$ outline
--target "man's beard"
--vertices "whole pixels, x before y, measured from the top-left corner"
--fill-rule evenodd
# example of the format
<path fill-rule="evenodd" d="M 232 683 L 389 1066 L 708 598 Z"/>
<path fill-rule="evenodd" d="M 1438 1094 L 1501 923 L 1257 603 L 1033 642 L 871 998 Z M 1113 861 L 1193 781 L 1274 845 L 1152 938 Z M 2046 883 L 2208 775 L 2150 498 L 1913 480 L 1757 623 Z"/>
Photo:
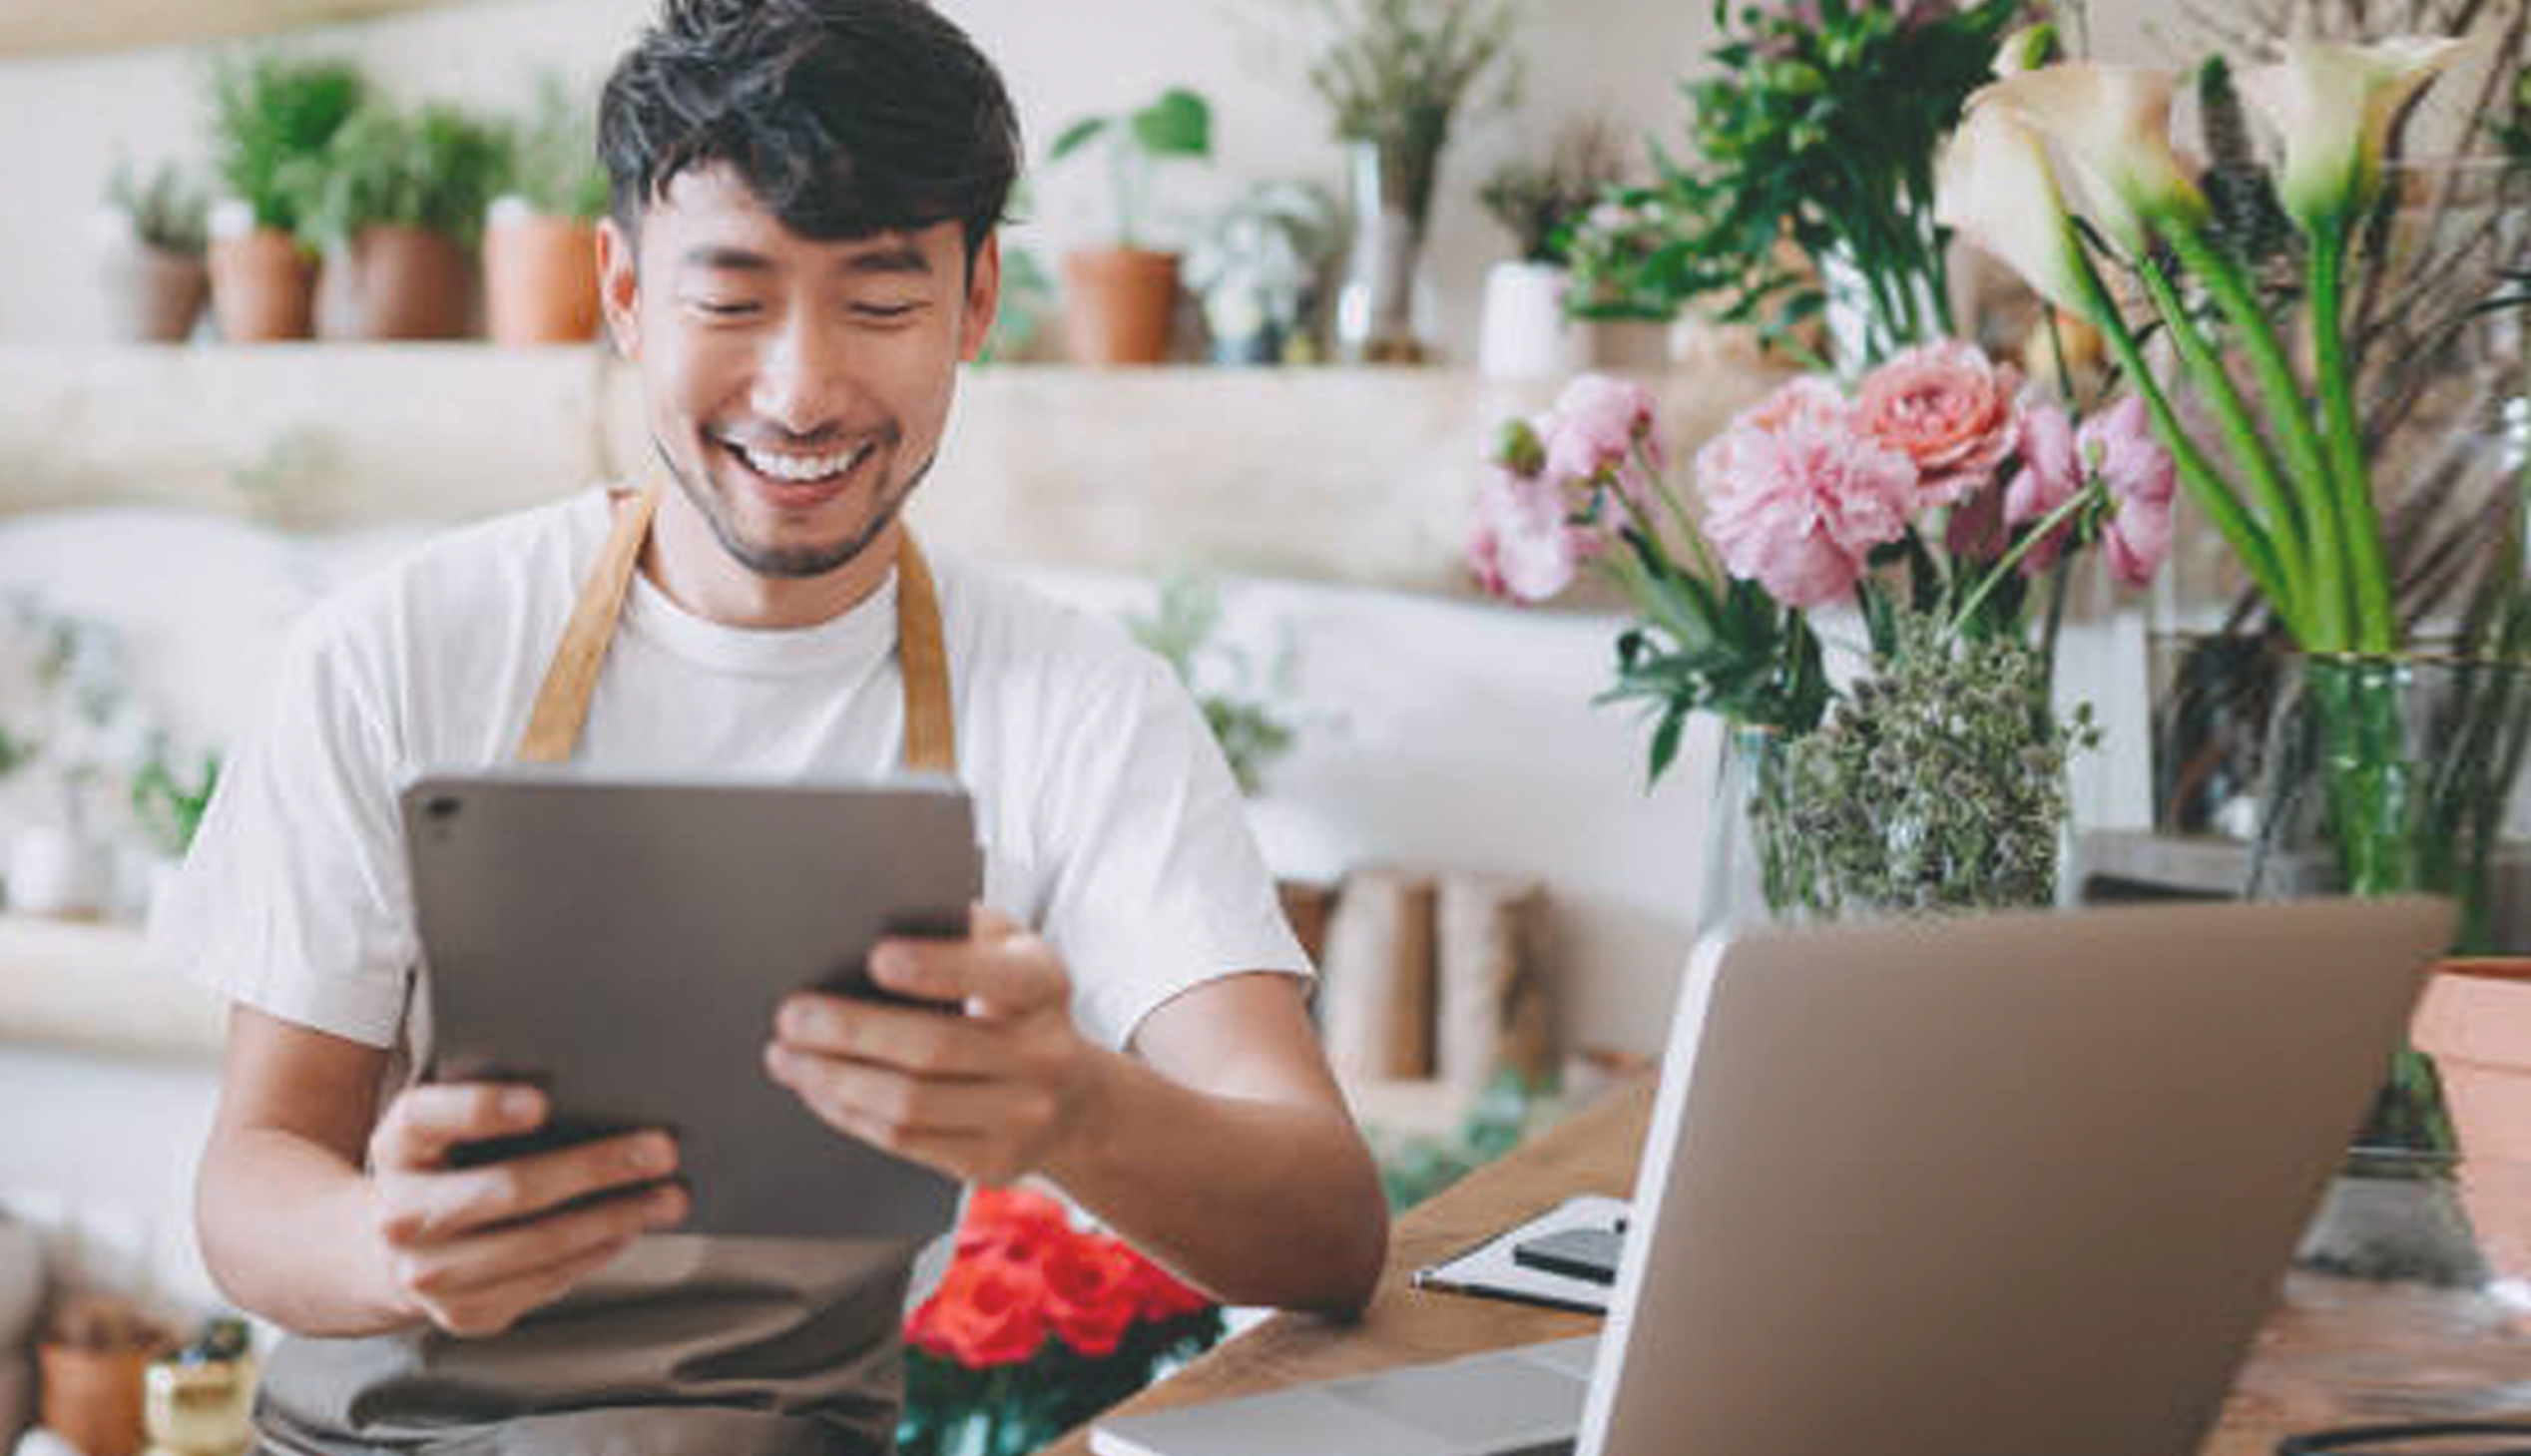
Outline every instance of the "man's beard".
<path fill-rule="evenodd" d="M 654 431 L 652 437 L 655 453 L 688 499 L 705 518 L 723 549 L 746 569 L 763 578 L 790 580 L 822 577 L 854 561 L 895 522 L 913 491 L 927 475 L 937 456 L 927 457 L 894 492 L 882 491 L 870 520 L 854 535 L 836 542 L 779 548 L 750 540 L 740 533 L 726 498 L 715 489 L 707 471 L 703 480 L 692 477 L 678 463 Z"/>

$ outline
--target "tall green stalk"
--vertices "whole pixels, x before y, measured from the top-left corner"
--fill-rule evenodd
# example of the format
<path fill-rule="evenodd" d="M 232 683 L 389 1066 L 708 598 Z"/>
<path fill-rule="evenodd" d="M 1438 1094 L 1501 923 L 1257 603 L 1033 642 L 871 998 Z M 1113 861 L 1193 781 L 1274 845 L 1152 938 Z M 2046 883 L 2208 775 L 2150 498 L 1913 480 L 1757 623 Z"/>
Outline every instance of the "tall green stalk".
<path fill-rule="evenodd" d="M 2355 617 L 2353 647 L 2366 654 L 2385 654 L 2395 650 L 2398 636 L 2379 517 L 2371 497 L 2360 426 L 2355 413 L 2352 373 L 2345 356 L 2343 333 L 2344 263 L 2348 243 L 2344 222 L 2332 218 L 2315 226 L 2309 257 L 2310 295 L 2318 382 L 2328 450 L 2328 481 L 2338 520 Z"/>

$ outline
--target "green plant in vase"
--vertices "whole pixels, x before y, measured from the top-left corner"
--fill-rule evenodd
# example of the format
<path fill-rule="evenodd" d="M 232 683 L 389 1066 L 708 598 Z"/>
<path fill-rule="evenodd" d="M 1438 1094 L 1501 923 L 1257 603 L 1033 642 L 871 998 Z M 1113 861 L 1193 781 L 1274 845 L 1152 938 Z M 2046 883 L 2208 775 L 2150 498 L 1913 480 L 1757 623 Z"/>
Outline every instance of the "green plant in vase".
<path fill-rule="evenodd" d="M 410 113 L 373 103 L 348 120 L 317 157 L 293 165 L 285 176 L 296 200 L 301 234 L 348 269 L 351 322 L 346 332 L 373 338 L 450 337 L 464 331 L 469 287 L 466 257 L 480 238 L 487 207 L 509 173 L 511 147 L 502 130 L 456 107 L 430 103 Z"/>
<path fill-rule="evenodd" d="M 2163 72 L 2063 63 L 2011 76 L 1977 98 L 1943 165 L 1943 215 L 2053 300 L 2100 328 L 2175 459 L 2183 486 L 2243 565 L 2265 605 L 2301 654 L 2296 685 L 2272 739 L 2266 853 L 2271 860 L 2298 821 L 2318 828 L 2346 892 L 2368 896 L 2427 890 L 2452 894 L 2466 909 L 2464 941 L 2485 931 L 2478 894 L 2505 804 L 2518 780 L 2531 687 L 2519 545 L 2465 614 L 2457 653 L 2426 654 L 2428 625 L 2399 610 L 2359 389 L 2349 312 L 2368 253 L 2391 229 L 2384 159 L 2391 130 L 2461 47 L 2453 41 L 2414 39 L 2363 45 L 2299 41 L 2280 62 L 2244 73 L 2241 94 L 2285 142 L 2275 195 L 2295 234 L 2293 299 L 2279 298 L 2170 147 L 2167 123 L 2177 78 Z M 2451 1140 L 2428 1064 L 2405 1054 L 2369 1135 L 2403 1146 L 2448 1151 Z M 2081 173 L 2095 211 L 2078 221 L 2057 181 L 2060 164 Z M 2170 365 L 2146 353 L 2148 328 L 2168 338 Z M 2479 307 L 2519 306 L 2519 281 Z M 2210 422 L 2201 428 L 2182 410 L 2184 392 Z"/>
<path fill-rule="evenodd" d="M 1171 88 L 1142 108 L 1124 115 L 1084 117 L 1067 127 L 1054 142 L 1049 161 L 1059 163 L 1097 145 L 1107 152 L 1114 221 L 1113 245 L 1069 250 L 1061 259 L 1067 341 L 1075 361 L 1099 364 L 1154 364 L 1166 358 L 1180 278 L 1180 254 L 1156 248 L 1149 227 L 1153 174 L 1163 162 L 1204 160 L 1212 154 L 1211 109 L 1202 97 L 1185 88 Z"/>

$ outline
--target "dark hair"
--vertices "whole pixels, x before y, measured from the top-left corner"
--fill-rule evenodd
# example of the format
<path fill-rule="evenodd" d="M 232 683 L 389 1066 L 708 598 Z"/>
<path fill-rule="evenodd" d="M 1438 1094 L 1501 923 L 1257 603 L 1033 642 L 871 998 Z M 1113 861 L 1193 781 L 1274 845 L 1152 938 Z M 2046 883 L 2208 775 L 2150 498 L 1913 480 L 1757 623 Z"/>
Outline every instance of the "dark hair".
<path fill-rule="evenodd" d="M 999 75 L 961 29 L 921 0 L 666 0 L 658 18 L 608 78 L 600 105 L 598 151 L 610 177 L 612 215 L 629 232 L 679 173 L 699 165 L 728 164 L 783 226 L 804 237 L 830 242 L 954 221 L 962 225 L 970 265 L 985 237 L 1002 221 L 1022 156 L 1016 116 Z"/>

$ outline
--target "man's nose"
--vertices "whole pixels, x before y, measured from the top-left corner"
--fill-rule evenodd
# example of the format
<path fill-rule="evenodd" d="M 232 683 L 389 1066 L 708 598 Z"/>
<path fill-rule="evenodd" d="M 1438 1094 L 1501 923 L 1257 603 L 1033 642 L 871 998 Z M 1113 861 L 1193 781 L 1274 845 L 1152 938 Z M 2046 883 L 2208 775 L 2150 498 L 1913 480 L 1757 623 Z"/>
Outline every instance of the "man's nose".
<path fill-rule="evenodd" d="M 751 408 L 759 417 L 794 435 L 809 436 L 841 421 L 851 389 L 842 330 L 796 311 L 770 337 L 759 360 L 750 398 Z"/>

